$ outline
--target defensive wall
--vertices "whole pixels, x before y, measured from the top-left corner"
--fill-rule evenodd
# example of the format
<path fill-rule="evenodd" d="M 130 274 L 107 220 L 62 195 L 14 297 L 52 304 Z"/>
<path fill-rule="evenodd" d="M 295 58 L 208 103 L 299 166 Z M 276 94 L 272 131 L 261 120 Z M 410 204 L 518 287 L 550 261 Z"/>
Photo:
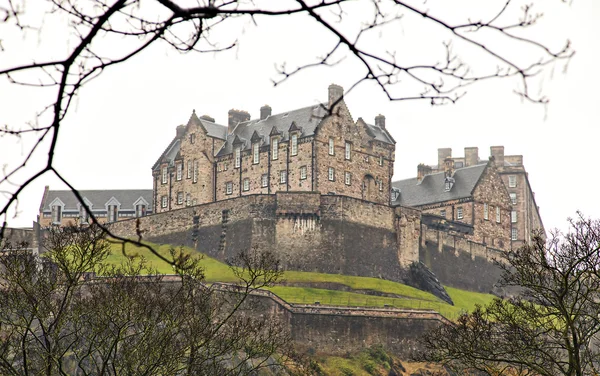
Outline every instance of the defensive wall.
<path fill-rule="evenodd" d="M 406 283 L 432 292 L 445 299 L 439 292 L 444 290 L 439 284 L 489 293 L 500 274 L 492 260 L 498 252 L 485 245 L 468 241 L 463 236 L 473 228 L 462 223 L 437 219 L 418 210 L 405 207 L 393 207 L 339 195 L 324 195 L 314 192 L 279 192 L 271 195 L 256 194 L 155 214 L 140 218 L 116 222 L 110 226 L 116 234 L 127 237 L 137 237 L 140 233 L 144 239 L 158 243 L 189 246 L 220 260 L 226 260 L 244 250 L 253 247 L 273 251 L 281 261 L 283 269 L 374 277 Z M 419 263 L 434 272 L 425 283 L 414 283 L 424 275 L 419 267 L 411 272 L 410 266 Z"/>

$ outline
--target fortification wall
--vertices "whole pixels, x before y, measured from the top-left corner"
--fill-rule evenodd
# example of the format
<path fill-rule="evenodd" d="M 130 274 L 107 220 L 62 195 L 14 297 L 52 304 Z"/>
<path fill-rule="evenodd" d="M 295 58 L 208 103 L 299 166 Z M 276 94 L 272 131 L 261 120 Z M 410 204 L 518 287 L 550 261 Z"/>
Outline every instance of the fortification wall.
<path fill-rule="evenodd" d="M 470 241 L 459 235 L 449 233 L 441 229 L 431 228 L 425 224 L 421 224 L 421 234 L 422 234 L 419 258 L 437 277 L 443 285 L 474 291 L 489 293 L 501 293 L 495 286 L 501 275 L 501 270 L 493 261 L 497 260 L 501 261 L 501 255 L 499 251 L 483 244 Z"/>
<path fill-rule="evenodd" d="M 254 246 L 275 252 L 285 269 L 377 277 L 398 281 L 404 278 L 396 229 L 398 225 L 396 208 L 345 196 L 327 195 L 311 192 L 280 192 L 274 195 L 252 195 L 156 214 L 141 218 L 117 222 L 110 228 L 120 236 L 135 237 L 139 230 L 144 239 L 160 243 L 191 246 L 217 259 L 224 260 Z M 404 240 L 403 246 L 415 250 L 418 246 L 418 239 L 413 236 Z M 418 218 L 418 212 L 407 210 L 403 215 L 414 223 Z M 417 254 L 413 251 L 413 261 L 417 261 Z M 404 255 L 403 263 L 409 262 Z"/>

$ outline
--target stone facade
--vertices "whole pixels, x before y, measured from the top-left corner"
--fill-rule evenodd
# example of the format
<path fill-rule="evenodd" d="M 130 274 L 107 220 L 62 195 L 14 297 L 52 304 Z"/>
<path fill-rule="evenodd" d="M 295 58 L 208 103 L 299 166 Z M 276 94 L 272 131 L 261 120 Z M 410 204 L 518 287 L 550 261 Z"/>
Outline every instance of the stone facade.
<path fill-rule="evenodd" d="M 229 111 L 229 123 L 227 127 L 215 123 L 211 117 L 206 115 L 199 117 L 194 112 L 186 125 L 177 127 L 176 136 L 153 167 L 153 177 L 155 212 L 159 213 L 189 206 L 249 195 L 300 191 L 339 194 L 387 205 L 390 200 L 390 187 L 394 161 L 394 141 L 385 128 L 385 117 L 378 115 L 373 126 L 360 118 L 354 121 L 343 99 L 343 89 L 337 85 L 330 85 L 328 93 L 329 99 L 327 103 L 271 116 L 271 108 L 267 106 L 261 108 L 261 119 L 251 120 L 248 112 L 236 110 Z"/>
<path fill-rule="evenodd" d="M 511 207 L 509 235 L 513 249 L 529 242 L 535 230 L 540 230 L 544 233 L 544 228 L 539 209 L 535 200 L 535 195 L 530 185 L 527 172 L 524 167 L 522 155 L 504 155 L 504 146 L 491 146 L 490 155 L 493 159 L 493 163 L 507 190 Z M 448 157 L 453 162 L 454 168 L 462 168 L 476 165 L 487 162 L 479 159 L 478 147 L 465 147 L 463 157 L 452 157 L 452 148 L 438 148 L 438 166 L 425 166 L 425 172 L 421 164 L 419 170 L 421 174 L 430 174 L 443 171 L 444 162 Z"/>

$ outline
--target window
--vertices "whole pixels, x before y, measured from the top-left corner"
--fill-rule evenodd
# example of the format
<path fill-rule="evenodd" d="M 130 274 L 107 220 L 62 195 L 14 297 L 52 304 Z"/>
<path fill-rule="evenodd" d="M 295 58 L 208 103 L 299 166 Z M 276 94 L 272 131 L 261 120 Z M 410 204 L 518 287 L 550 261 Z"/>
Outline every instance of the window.
<path fill-rule="evenodd" d="M 60 224 L 62 219 L 62 207 L 58 205 L 54 205 L 56 206 L 52 206 L 52 223 L 55 224 Z"/>
<path fill-rule="evenodd" d="M 351 185 L 351 173 L 347 171 L 345 173 L 345 184 L 347 185 Z"/>
<path fill-rule="evenodd" d="M 181 205 L 182 203 L 183 205 L 183 199 L 184 197 L 183 192 L 177 192 L 177 204 Z"/>
<path fill-rule="evenodd" d="M 446 215 L 446 210 L 441 210 L 440 212 L 440 216 L 444 217 L 445 219 Z"/>
<path fill-rule="evenodd" d="M 166 208 L 167 206 L 167 196 L 162 196 L 161 199 L 161 206 L 162 208 Z"/>
<path fill-rule="evenodd" d="M 162 184 L 166 184 L 167 183 L 168 175 L 168 170 L 166 166 L 162 168 Z"/>
<path fill-rule="evenodd" d="M 89 216 L 84 205 L 80 205 L 79 210 L 79 218 L 80 224 L 87 224 L 89 219 Z"/>
<path fill-rule="evenodd" d="M 335 172 L 334 168 L 330 167 L 329 166 L 328 173 L 328 180 L 330 181 L 334 181 L 335 179 Z"/>
<path fill-rule="evenodd" d="M 190 135 L 190 143 L 193 144 L 195 143 L 195 134 L 193 133 L 191 134 Z"/>
<path fill-rule="evenodd" d="M 517 211 L 513 211 L 515 210 L 511 211 L 511 223 L 516 223 L 517 221 Z"/>
<path fill-rule="evenodd" d="M 249 178 L 244 178 L 243 183 L 243 191 L 249 191 L 250 187 L 250 182 Z"/>
<path fill-rule="evenodd" d="M 382 166 L 383 166 L 383 156 L 380 156 L 379 159 L 379 165 Z"/>
<path fill-rule="evenodd" d="M 236 147 L 235 150 L 235 163 L 234 167 L 236 168 L 240 168 L 241 160 L 241 149 L 238 147 Z"/>
<path fill-rule="evenodd" d="M 329 138 L 329 155 L 334 155 L 334 140 L 333 138 Z"/>
<path fill-rule="evenodd" d="M 278 140 L 277 138 L 273 138 L 272 141 L 272 158 L 273 160 L 277 160 L 278 158 Z"/>
<path fill-rule="evenodd" d="M 496 207 L 496 222 L 499 223 L 501 222 L 501 214 L 500 207 Z"/>
<path fill-rule="evenodd" d="M 187 177 L 189 180 L 192 176 L 192 171 L 193 167 L 192 165 L 192 161 L 188 161 L 187 164 Z"/>
<path fill-rule="evenodd" d="M 136 208 L 136 217 L 142 217 L 146 216 L 146 205 L 142 204 L 137 204 L 135 210 Z"/>
<path fill-rule="evenodd" d="M 191 204 L 191 195 L 192 194 L 188 193 L 186 195 L 186 206 L 190 206 Z"/>
<path fill-rule="evenodd" d="M 295 133 L 291 135 L 291 155 L 293 156 L 297 155 L 298 137 L 299 136 Z"/>
<path fill-rule="evenodd" d="M 184 164 L 180 163 L 178 165 L 177 163 L 176 174 L 176 180 L 179 181 L 182 179 L 183 169 L 183 165 Z"/>
<path fill-rule="evenodd" d="M 232 193 L 233 185 L 232 187 L 232 182 L 227 182 L 226 185 L 226 193 L 227 195 L 231 195 Z"/>
<path fill-rule="evenodd" d="M 447 192 L 451 190 L 452 186 L 451 182 L 449 181 L 451 180 L 446 180 L 445 183 L 445 191 Z"/>
<path fill-rule="evenodd" d="M 261 177 L 261 186 L 263 187 L 267 187 L 268 185 L 268 176 L 267 174 L 263 174 Z"/>
<path fill-rule="evenodd" d="M 196 160 L 194 160 L 193 165 L 193 183 L 197 183 L 198 179 L 198 161 Z"/>
<path fill-rule="evenodd" d="M 483 208 L 483 214 L 484 220 L 488 220 L 489 218 L 489 208 L 487 203 L 484 203 Z"/>
<path fill-rule="evenodd" d="M 301 166 L 300 169 L 300 180 L 305 180 L 307 177 L 307 167 L 305 166 Z"/>
<path fill-rule="evenodd" d="M 510 193 L 511 204 L 514 205 L 518 204 L 517 203 L 517 194 L 515 193 Z"/>
<path fill-rule="evenodd" d="M 108 205 L 108 211 L 107 215 L 108 219 L 108 222 L 113 222 L 117 221 L 118 215 L 118 210 L 117 205 Z"/>
<path fill-rule="evenodd" d="M 259 162 L 259 145 L 258 143 L 254 143 L 252 146 L 253 154 L 253 164 L 258 164 Z"/>
<path fill-rule="evenodd" d="M 454 168 L 462 168 L 464 167 L 464 163 L 462 161 L 460 162 L 456 161 L 454 164 Z"/>
<path fill-rule="evenodd" d="M 463 209 L 462 207 L 458 207 L 457 210 L 457 219 L 463 219 Z"/>
<path fill-rule="evenodd" d="M 511 231 L 511 240 L 513 240 L 513 241 L 518 239 L 518 230 L 516 228 L 512 228 Z"/>
<path fill-rule="evenodd" d="M 350 160 L 351 158 L 351 143 L 347 142 L 345 142 L 345 158 L 346 160 Z"/>
<path fill-rule="evenodd" d="M 383 191 L 383 182 L 384 181 L 380 180 L 378 182 L 379 191 Z"/>
<path fill-rule="evenodd" d="M 517 186 L 516 177 L 515 175 L 510 175 L 509 178 L 509 187 L 512 188 L 516 187 Z"/>
<path fill-rule="evenodd" d="M 282 170 L 281 172 L 280 170 L 280 183 L 283 184 L 287 182 L 287 172 L 286 170 Z"/>
<path fill-rule="evenodd" d="M 192 204 L 193 206 L 197 205 L 197 200 L 195 199 L 192 200 Z"/>

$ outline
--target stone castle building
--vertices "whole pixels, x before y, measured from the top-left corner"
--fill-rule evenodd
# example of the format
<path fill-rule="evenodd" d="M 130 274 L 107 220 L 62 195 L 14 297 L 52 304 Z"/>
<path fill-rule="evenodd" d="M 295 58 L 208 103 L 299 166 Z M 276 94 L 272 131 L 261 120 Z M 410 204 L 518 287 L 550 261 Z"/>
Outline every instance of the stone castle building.
<path fill-rule="evenodd" d="M 483 216 L 488 218 L 480 219 L 479 223 L 486 224 L 492 214 L 484 214 L 490 210 L 504 210 L 508 212 L 509 218 L 501 223 L 511 224 L 505 226 L 514 249 L 530 241 L 534 230 L 544 230 L 539 208 L 536 203 L 534 193 L 529 182 L 528 175 L 524 167 L 522 155 L 504 155 L 504 146 L 491 146 L 490 151 L 490 160 L 496 174 L 500 176 L 508 194 L 509 205 L 498 205 L 494 208 L 483 209 Z M 481 169 L 483 164 L 491 165 L 488 161 L 479 159 L 478 147 L 465 147 L 463 157 L 452 157 L 452 148 L 438 148 L 438 166 L 429 166 L 421 164 L 418 167 L 417 180 L 429 175 L 438 176 L 449 169 L 453 169 L 457 171 L 472 167 Z M 444 214 L 451 219 L 458 219 L 451 216 L 451 212 L 441 209 L 437 214 Z M 482 210 L 475 211 L 481 216 Z M 451 205 L 450 200 L 445 203 Z M 486 241 L 479 236 L 479 240 Z M 473 225 L 478 221 L 472 221 Z"/>
<path fill-rule="evenodd" d="M 328 90 L 328 102 L 273 115 L 270 106 L 263 106 L 260 110 L 260 118 L 251 120 L 248 111 L 229 110 L 228 126 L 216 124 L 214 119 L 206 115 L 199 117 L 193 112 L 187 124 L 178 126 L 175 137 L 152 168 L 155 213 L 247 195 L 299 191 L 338 194 L 384 204 L 390 203 L 390 188 L 394 162 L 395 142 L 385 127 L 385 117 L 380 115 L 375 118 L 375 124 L 369 124 L 359 117 L 355 122 L 343 99 L 343 89 L 337 85 L 331 85 Z"/>
<path fill-rule="evenodd" d="M 354 120 L 344 101 L 343 90 L 339 85 L 329 85 L 327 102 L 273 115 L 270 106 L 262 106 L 259 119 L 251 119 L 248 112 L 230 109 L 227 126 L 218 124 L 209 115 L 197 116 L 194 110 L 186 125 L 177 126 L 175 136 L 152 167 L 153 187 L 152 191 L 81 191 L 85 203 L 101 221 L 111 222 L 111 231 L 124 237 L 144 233 L 145 239 L 159 243 L 189 246 L 223 261 L 252 246 L 273 251 L 286 269 L 376 277 L 402 282 L 434 293 L 444 299 L 449 299 L 442 285 L 486 292 L 491 291 L 499 276 L 499 270 L 493 261 L 502 250 L 509 250 L 525 242 L 534 230 L 543 226 L 520 156 L 504 156 L 503 147 L 492 147 L 490 159 L 480 161 L 477 148 L 465 148 L 465 157 L 452 157 L 451 149 L 438 149 L 438 166 L 418 165 L 416 178 L 391 182 L 395 158 L 395 141 L 386 129 L 385 117 L 379 114 L 372 125 L 359 118 Z M 38 220 L 43 227 L 79 218 L 85 224 L 80 205 L 71 193 L 46 189 Z"/>

